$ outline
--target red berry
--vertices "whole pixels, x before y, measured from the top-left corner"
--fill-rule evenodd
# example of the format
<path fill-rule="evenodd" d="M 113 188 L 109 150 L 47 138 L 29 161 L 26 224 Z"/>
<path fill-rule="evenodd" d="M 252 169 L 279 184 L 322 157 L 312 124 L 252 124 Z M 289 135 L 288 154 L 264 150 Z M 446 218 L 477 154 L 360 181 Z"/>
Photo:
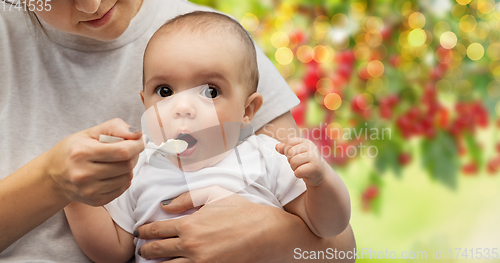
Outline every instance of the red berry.
<path fill-rule="evenodd" d="M 446 65 L 446 63 L 450 62 L 453 54 L 451 50 L 443 48 L 444 47 L 439 47 L 436 52 L 436 56 L 441 63 L 439 64 L 442 64 Z"/>
<path fill-rule="evenodd" d="M 338 69 L 337 71 L 340 76 L 345 80 L 349 80 L 351 76 L 352 72 L 352 66 L 349 64 L 339 64 Z"/>
<path fill-rule="evenodd" d="M 458 141 L 458 150 L 459 156 L 463 156 L 464 155 L 467 153 L 467 150 L 461 141 Z"/>
<path fill-rule="evenodd" d="M 392 34 L 392 32 L 391 28 L 387 27 L 384 27 L 381 31 L 380 33 L 382 37 L 383 40 L 385 40 L 389 39 Z"/>
<path fill-rule="evenodd" d="M 476 163 L 474 162 L 470 162 L 472 163 L 465 164 L 462 168 L 462 172 L 466 175 L 472 175 L 477 173 L 478 172 L 478 168 Z"/>
<path fill-rule="evenodd" d="M 337 155 L 338 156 L 333 156 L 331 159 L 331 163 L 334 165 L 340 166 L 344 166 L 348 163 L 349 159 L 347 156 Z"/>
<path fill-rule="evenodd" d="M 296 30 L 290 34 L 290 42 L 295 43 L 293 44 L 297 45 L 301 44 L 305 42 L 305 36 L 304 32 L 300 31 L 301 30 Z"/>
<path fill-rule="evenodd" d="M 378 187 L 374 185 L 371 185 L 367 187 L 364 193 L 364 197 L 365 195 L 367 199 L 370 200 L 378 196 L 379 192 L 379 191 Z"/>
<path fill-rule="evenodd" d="M 309 92 L 311 92 L 311 93 L 316 91 L 316 87 L 317 83 L 319 80 L 319 78 L 316 73 L 316 70 L 312 69 L 309 69 L 306 74 L 304 78 L 304 83 Z"/>
<path fill-rule="evenodd" d="M 458 126 L 458 122 L 454 122 L 449 129 L 450 134 L 455 137 L 458 137 L 460 134 L 462 130 L 460 126 L 459 124 Z"/>
<path fill-rule="evenodd" d="M 350 65 L 353 65 L 355 61 L 355 59 L 354 52 L 351 50 L 346 50 L 348 51 L 341 52 L 338 57 L 339 58 L 339 62 L 342 63 Z"/>
<path fill-rule="evenodd" d="M 424 136 L 429 139 L 431 139 L 435 137 L 436 133 L 436 129 L 434 127 L 430 127 L 424 130 Z"/>
<path fill-rule="evenodd" d="M 439 127 L 443 128 L 447 126 L 448 125 L 449 117 L 449 112 L 447 109 L 443 108 L 441 108 L 438 112 L 437 122 L 438 126 Z"/>
<path fill-rule="evenodd" d="M 389 61 L 390 65 L 396 68 L 400 66 L 401 65 L 401 61 L 402 61 L 401 57 L 397 55 L 392 55 L 389 59 Z"/>
<path fill-rule="evenodd" d="M 419 109 L 415 107 L 411 108 L 408 112 L 408 115 L 409 119 L 414 120 L 415 120 L 419 117 L 420 113 Z"/>
<path fill-rule="evenodd" d="M 392 115 L 392 111 L 389 106 L 388 106 L 384 104 L 379 106 L 380 112 L 380 114 L 381 118 L 388 119 L 390 119 Z"/>
<path fill-rule="evenodd" d="M 494 174 L 498 172 L 499 169 L 500 171 L 500 155 L 489 160 L 488 164 L 487 165 L 487 172 L 490 174 Z"/>
<path fill-rule="evenodd" d="M 362 68 L 362 69 L 358 71 L 358 72 L 360 79 L 365 80 L 365 81 L 369 79 L 370 77 L 369 73 L 368 72 L 367 68 Z"/>
<path fill-rule="evenodd" d="M 363 111 L 369 107 L 369 103 L 366 98 L 366 97 L 359 95 L 353 99 L 351 106 L 352 110 L 361 114 L 363 114 Z"/>
<path fill-rule="evenodd" d="M 393 94 L 388 97 L 388 104 L 391 108 L 392 107 L 398 104 L 399 102 L 399 97 L 395 94 Z"/>
<path fill-rule="evenodd" d="M 421 123 L 418 122 L 413 125 L 413 127 L 412 132 L 417 135 L 419 135 L 423 133 L 424 131 L 424 129 Z"/>
<path fill-rule="evenodd" d="M 433 124 L 434 118 L 431 116 L 428 115 L 426 116 L 422 119 L 422 125 L 424 129 L 428 129 L 433 127 Z"/>
<path fill-rule="evenodd" d="M 410 128 L 411 124 L 410 120 L 407 116 L 403 115 L 404 116 L 399 117 L 397 121 L 397 124 L 401 130 L 408 130 Z"/>
<path fill-rule="evenodd" d="M 310 95 L 310 94 L 309 90 L 306 88 L 305 84 L 302 84 L 294 90 L 295 92 L 295 93 L 301 102 L 305 102 Z"/>
<path fill-rule="evenodd" d="M 436 102 L 431 102 L 429 105 L 427 114 L 431 116 L 435 116 L 439 111 L 441 108 L 441 106 Z"/>
<path fill-rule="evenodd" d="M 411 155 L 408 153 L 401 153 L 398 158 L 398 160 L 399 164 L 403 165 L 403 166 L 408 164 L 411 160 Z"/>
<path fill-rule="evenodd" d="M 409 139 L 411 137 L 412 133 L 411 131 L 407 130 L 402 130 L 402 137 L 405 139 Z"/>
<path fill-rule="evenodd" d="M 478 120 L 478 126 L 482 128 L 486 128 L 488 125 L 488 119 L 484 117 L 479 117 Z"/>
<path fill-rule="evenodd" d="M 292 115 L 297 125 L 297 126 L 301 126 L 304 124 L 306 108 L 305 102 L 301 102 L 300 104 L 295 107 L 291 110 Z"/>

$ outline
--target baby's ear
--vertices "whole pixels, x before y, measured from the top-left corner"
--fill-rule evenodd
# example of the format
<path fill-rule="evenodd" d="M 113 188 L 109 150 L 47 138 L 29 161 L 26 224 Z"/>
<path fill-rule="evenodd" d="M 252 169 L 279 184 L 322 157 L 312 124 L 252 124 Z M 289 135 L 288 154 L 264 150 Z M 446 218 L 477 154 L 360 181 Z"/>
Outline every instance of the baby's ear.
<path fill-rule="evenodd" d="M 144 106 L 144 90 L 141 90 L 140 93 L 141 99 Z"/>
<path fill-rule="evenodd" d="M 245 103 L 245 112 L 243 120 L 244 123 L 249 124 L 262 105 L 263 101 L 263 98 L 261 94 L 257 92 L 252 93 L 247 99 Z"/>

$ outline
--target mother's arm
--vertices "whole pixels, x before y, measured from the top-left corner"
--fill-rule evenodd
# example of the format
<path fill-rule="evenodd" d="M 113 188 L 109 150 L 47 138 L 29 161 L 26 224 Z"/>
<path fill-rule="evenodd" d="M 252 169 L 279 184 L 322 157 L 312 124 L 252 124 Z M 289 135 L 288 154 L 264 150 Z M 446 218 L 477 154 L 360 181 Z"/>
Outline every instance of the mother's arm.
<path fill-rule="evenodd" d="M 57 144 L 50 150 L 42 154 L 0 181 L 0 252 L 33 229 L 44 222 L 63 208 L 72 201 L 76 201 L 92 205 L 102 205 L 117 197 L 129 187 L 132 176 L 132 169 L 137 161 L 138 155 L 145 147 L 141 139 L 142 133 L 129 131 L 129 126 L 123 120 L 115 119 L 84 131 L 76 133 L 67 137 Z M 127 139 L 126 141 L 110 144 L 103 144 L 97 141 L 99 134 L 115 135 Z"/>
<path fill-rule="evenodd" d="M 10 245 L 24 235 L 48 219 L 67 205 L 70 201 L 62 194 L 59 185 L 43 172 L 43 168 L 45 165 L 46 153 L 38 157 L 7 177 L 0 181 L 0 234 L 0 252 L 4 250 Z"/>

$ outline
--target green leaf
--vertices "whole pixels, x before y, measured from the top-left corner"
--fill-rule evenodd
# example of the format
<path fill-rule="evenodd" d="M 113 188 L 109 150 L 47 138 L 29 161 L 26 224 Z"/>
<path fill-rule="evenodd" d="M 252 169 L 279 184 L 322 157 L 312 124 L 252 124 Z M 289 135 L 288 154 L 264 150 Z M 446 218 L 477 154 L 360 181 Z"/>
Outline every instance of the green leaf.
<path fill-rule="evenodd" d="M 371 201 L 371 208 L 374 214 L 378 216 L 379 216 L 381 212 L 382 202 L 381 194 L 379 192 L 379 195 L 372 200 Z"/>
<path fill-rule="evenodd" d="M 325 110 L 322 107 L 322 106 L 317 103 L 314 98 L 310 98 L 307 102 L 306 109 L 306 122 L 308 126 L 316 127 L 319 126 L 322 121 L 323 121 L 326 114 Z"/>
<path fill-rule="evenodd" d="M 375 198 L 370 201 L 371 208 L 374 214 L 378 216 L 380 215 L 382 206 L 382 194 L 383 182 L 379 174 L 374 171 L 375 172 L 371 172 L 369 179 L 369 185 L 374 185 L 378 187 L 379 193 Z"/>
<path fill-rule="evenodd" d="M 452 189 L 456 189 L 457 180 L 457 176 L 459 168 L 458 150 L 455 141 L 448 133 L 441 132 L 431 140 L 423 140 L 422 145 L 422 164 L 431 177 L 442 183 Z"/>
<path fill-rule="evenodd" d="M 380 174 L 384 173 L 388 170 L 393 170 L 393 171 L 397 177 L 401 177 L 401 167 L 398 161 L 399 154 L 401 153 L 401 145 L 394 140 L 384 139 L 386 140 L 374 140 L 372 144 L 378 149 L 378 154 L 375 160 L 375 167 Z"/>
<path fill-rule="evenodd" d="M 471 157 L 474 162 L 479 166 L 477 167 L 482 167 L 483 165 L 483 156 L 482 151 L 479 147 L 479 145 L 475 142 L 474 138 L 470 133 L 466 133 L 465 137 L 465 141 Z"/>

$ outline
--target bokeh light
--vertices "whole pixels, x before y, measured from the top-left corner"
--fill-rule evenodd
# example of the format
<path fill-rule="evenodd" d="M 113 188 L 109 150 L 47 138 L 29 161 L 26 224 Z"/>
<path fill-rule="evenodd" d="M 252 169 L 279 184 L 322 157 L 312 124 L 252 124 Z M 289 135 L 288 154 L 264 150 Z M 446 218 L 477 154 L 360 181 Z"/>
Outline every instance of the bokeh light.
<path fill-rule="evenodd" d="M 275 22 L 275 26 L 278 31 L 282 31 L 283 32 L 288 33 L 292 31 L 294 27 L 294 24 L 290 17 L 286 16 L 281 16 L 277 18 Z"/>
<path fill-rule="evenodd" d="M 423 14 L 418 12 L 414 12 L 409 16 L 408 21 L 409 26 L 414 29 L 421 28 L 425 27 L 424 26 L 426 21 L 424 16 Z"/>
<path fill-rule="evenodd" d="M 248 31 L 253 31 L 257 29 L 259 25 L 259 19 L 255 15 L 251 13 L 246 13 L 242 18 L 240 22 L 243 27 Z"/>
<path fill-rule="evenodd" d="M 275 57 L 278 63 L 279 63 L 282 65 L 287 65 L 291 63 L 293 59 L 293 53 L 289 48 L 283 47 L 281 48 L 279 48 L 276 52 Z"/>
<path fill-rule="evenodd" d="M 342 125 L 338 123 L 334 122 L 327 125 L 327 136 L 331 139 L 337 139 L 341 138 L 343 129 Z"/>
<path fill-rule="evenodd" d="M 468 33 L 472 31 L 476 28 L 477 22 L 474 16 L 470 15 L 464 15 L 460 20 L 459 25 L 460 29 L 465 32 Z"/>
<path fill-rule="evenodd" d="M 425 31 L 419 28 L 415 28 L 417 29 L 413 29 L 408 35 L 408 42 L 412 45 L 417 47 L 422 45 L 426 42 L 427 38 Z"/>
<path fill-rule="evenodd" d="M 342 100 L 340 96 L 336 93 L 328 93 L 324 98 L 324 106 L 330 110 L 336 110 L 341 106 L 342 102 Z"/>
<path fill-rule="evenodd" d="M 382 62 L 378 60 L 374 60 L 368 63 L 367 68 L 368 74 L 373 77 L 376 78 L 381 77 L 384 72 L 384 66 Z"/>
<path fill-rule="evenodd" d="M 330 48 L 325 46 L 319 45 L 315 47 L 314 47 L 312 51 L 313 57 L 314 60 L 319 63 L 323 63 L 332 60 L 330 59 L 334 56 L 334 52 L 333 49 Z"/>
<path fill-rule="evenodd" d="M 271 42 L 274 47 L 278 49 L 282 47 L 287 47 L 289 44 L 289 38 L 287 34 L 283 32 L 279 31 L 275 33 L 274 33 L 271 38 Z"/>
<path fill-rule="evenodd" d="M 331 23 L 334 28 L 342 29 L 346 29 L 348 25 L 349 21 L 348 17 L 344 14 L 340 13 L 336 13 L 338 14 L 333 15 L 331 19 Z"/>
<path fill-rule="evenodd" d="M 472 60 L 476 61 L 482 58 L 484 54 L 484 49 L 482 45 L 478 43 L 473 43 L 467 47 L 467 56 Z"/>
<path fill-rule="evenodd" d="M 297 58 L 303 63 L 308 63 L 313 59 L 312 56 L 313 49 L 310 46 L 306 45 L 302 45 L 304 46 L 300 46 L 297 50 Z"/>
<path fill-rule="evenodd" d="M 458 4 L 462 5 L 466 5 L 470 3 L 472 1 L 470 0 L 456 0 Z"/>
<path fill-rule="evenodd" d="M 451 49 L 455 47 L 457 43 L 457 39 L 456 35 L 452 32 L 451 31 L 447 31 L 442 34 L 440 38 L 440 45 L 447 49 Z"/>
<path fill-rule="evenodd" d="M 333 30 L 331 33 L 331 41 L 333 45 L 336 49 L 341 50 L 345 49 L 349 46 L 350 42 L 350 38 L 349 37 L 345 32 L 338 30 Z"/>

